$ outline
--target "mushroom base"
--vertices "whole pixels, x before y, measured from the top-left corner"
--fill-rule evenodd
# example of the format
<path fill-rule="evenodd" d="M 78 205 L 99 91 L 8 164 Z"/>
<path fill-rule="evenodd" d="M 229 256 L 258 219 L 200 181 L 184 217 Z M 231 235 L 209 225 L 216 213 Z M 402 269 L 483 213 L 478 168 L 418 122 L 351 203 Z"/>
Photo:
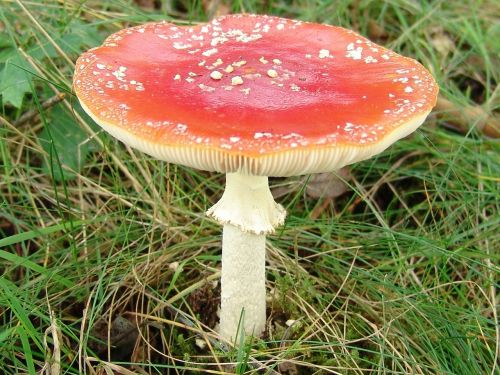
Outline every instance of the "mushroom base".
<path fill-rule="evenodd" d="M 265 262 L 265 235 L 258 235 L 251 233 L 244 233 L 238 228 L 230 224 L 225 224 L 223 230 L 223 241 L 221 287 L 221 307 L 219 332 L 226 339 L 238 342 L 241 334 L 258 336 L 265 330 L 266 316 Z"/>

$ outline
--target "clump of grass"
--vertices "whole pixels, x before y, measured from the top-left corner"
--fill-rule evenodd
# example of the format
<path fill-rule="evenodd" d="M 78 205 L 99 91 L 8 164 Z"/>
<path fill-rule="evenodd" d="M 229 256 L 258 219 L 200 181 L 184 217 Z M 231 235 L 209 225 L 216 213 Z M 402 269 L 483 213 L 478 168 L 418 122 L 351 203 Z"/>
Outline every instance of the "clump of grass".
<path fill-rule="evenodd" d="M 0 115 L 0 271 L 0 373 L 102 373 L 111 371 L 139 373 L 223 372 L 250 373 L 346 373 L 495 374 L 498 370 L 499 336 L 497 310 L 499 195 L 499 143 L 482 135 L 473 122 L 465 135 L 447 129 L 451 119 L 435 115 L 413 136 L 395 145 L 379 157 L 353 166 L 349 192 L 334 200 L 311 199 L 299 183 L 280 199 L 289 211 L 288 224 L 275 236 L 269 238 L 268 255 L 269 326 L 264 339 L 247 341 L 235 349 L 214 340 L 213 321 L 199 316 L 213 314 L 220 261 L 220 228 L 202 214 L 220 196 L 223 177 L 163 163 L 128 149 L 96 129 L 80 108 L 70 89 L 74 60 L 82 51 L 100 44 L 107 35 L 129 25 L 163 19 L 183 24 L 205 20 L 218 9 L 204 7 L 208 2 L 176 1 L 177 8 L 148 9 L 127 1 L 3 2 L 0 8 Z M 219 10 L 260 12 L 351 27 L 404 54 L 418 58 L 437 76 L 443 97 L 457 104 L 478 105 L 496 115 L 499 105 L 498 45 L 486 35 L 497 32 L 494 15 L 499 11 L 497 2 L 382 2 L 315 2 L 300 0 L 291 2 L 241 1 L 221 5 Z M 52 106 L 43 105 L 61 93 L 66 99 Z M 35 116 L 25 123 L 16 122 L 28 112 Z M 199 294 L 196 305 L 191 296 L 202 289 L 208 292 Z M 275 180 L 276 184 L 287 185 L 291 180 Z M 132 335 L 133 343 L 122 339 Z"/>

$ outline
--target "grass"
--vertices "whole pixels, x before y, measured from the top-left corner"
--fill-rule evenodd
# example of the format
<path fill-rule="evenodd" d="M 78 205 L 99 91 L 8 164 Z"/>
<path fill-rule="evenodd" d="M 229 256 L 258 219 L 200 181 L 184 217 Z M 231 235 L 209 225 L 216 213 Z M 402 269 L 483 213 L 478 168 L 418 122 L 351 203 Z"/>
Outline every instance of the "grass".
<path fill-rule="evenodd" d="M 263 339 L 248 340 L 236 349 L 219 344 L 208 326 L 214 326 L 220 261 L 220 227 L 202 214 L 222 194 L 223 176 L 160 162 L 123 146 L 99 130 L 82 111 L 71 91 L 73 63 L 81 52 L 100 43 L 109 34 L 126 26 L 164 19 L 182 24 L 208 20 L 207 4 L 219 4 L 219 11 L 266 13 L 353 28 L 400 53 L 419 59 L 439 81 L 442 97 L 464 110 L 480 108 L 494 119 L 500 107 L 499 26 L 500 7 L 496 1 L 311 1 L 169 1 L 161 9 L 141 8 L 129 1 L 40 1 L 0 0 L 0 271 L 0 374 L 93 374 L 115 373 L 162 374 L 200 373 L 365 374 L 498 374 L 499 335 L 497 310 L 498 298 L 500 144 L 481 133 L 481 119 L 473 116 L 457 133 L 453 114 L 442 113 L 437 109 L 414 135 L 397 143 L 377 158 L 353 165 L 348 191 L 336 199 L 312 198 L 306 192 L 304 179 L 272 179 L 273 185 L 286 191 L 279 201 L 289 210 L 286 226 L 268 240 L 269 334 Z M 19 122 L 23 115 L 38 115 Z"/>

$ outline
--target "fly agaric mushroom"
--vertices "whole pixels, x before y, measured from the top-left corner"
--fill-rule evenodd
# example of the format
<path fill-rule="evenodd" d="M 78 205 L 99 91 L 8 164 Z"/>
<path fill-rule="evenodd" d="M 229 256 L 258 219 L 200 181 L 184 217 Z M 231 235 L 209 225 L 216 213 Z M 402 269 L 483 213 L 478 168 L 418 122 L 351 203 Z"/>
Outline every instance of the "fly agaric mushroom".
<path fill-rule="evenodd" d="M 430 73 L 416 61 L 399 55 L 343 28 L 259 15 L 231 15 L 217 18 L 209 23 L 190 27 L 181 27 L 165 22 L 147 24 L 122 30 L 108 37 L 104 44 L 85 53 L 78 59 L 73 86 L 83 107 L 102 128 L 121 141 L 158 159 L 199 169 L 226 173 L 226 189 L 220 201 L 208 210 L 208 214 L 223 225 L 220 332 L 223 337 L 235 340 L 241 315 L 244 333 L 258 335 L 265 329 L 265 238 L 284 222 L 286 210 L 272 199 L 267 176 L 288 176 L 332 171 L 377 154 L 421 125 L 435 104 L 438 88 Z"/>

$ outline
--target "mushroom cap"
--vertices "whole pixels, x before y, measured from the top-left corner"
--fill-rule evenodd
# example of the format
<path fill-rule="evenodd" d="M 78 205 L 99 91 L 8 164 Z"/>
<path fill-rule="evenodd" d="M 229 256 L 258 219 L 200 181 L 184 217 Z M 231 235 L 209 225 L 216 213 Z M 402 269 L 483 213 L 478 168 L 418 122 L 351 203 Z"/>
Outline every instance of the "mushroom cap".
<path fill-rule="evenodd" d="M 421 64 L 378 45 L 352 31 L 339 27 L 258 15 L 229 15 L 195 26 L 177 26 L 168 22 L 151 23 L 122 30 L 108 37 L 102 46 L 90 50 L 78 58 L 73 86 L 83 107 L 96 122 L 108 132 L 125 143 L 159 159 L 200 169 L 224 172 L 239 172 L 257 175 L 284 176 L 330 171 L 377 154 L 399 139 L 408 135 L 421 125 L 435 104 L 438 87 L 432 76 Z"/>

